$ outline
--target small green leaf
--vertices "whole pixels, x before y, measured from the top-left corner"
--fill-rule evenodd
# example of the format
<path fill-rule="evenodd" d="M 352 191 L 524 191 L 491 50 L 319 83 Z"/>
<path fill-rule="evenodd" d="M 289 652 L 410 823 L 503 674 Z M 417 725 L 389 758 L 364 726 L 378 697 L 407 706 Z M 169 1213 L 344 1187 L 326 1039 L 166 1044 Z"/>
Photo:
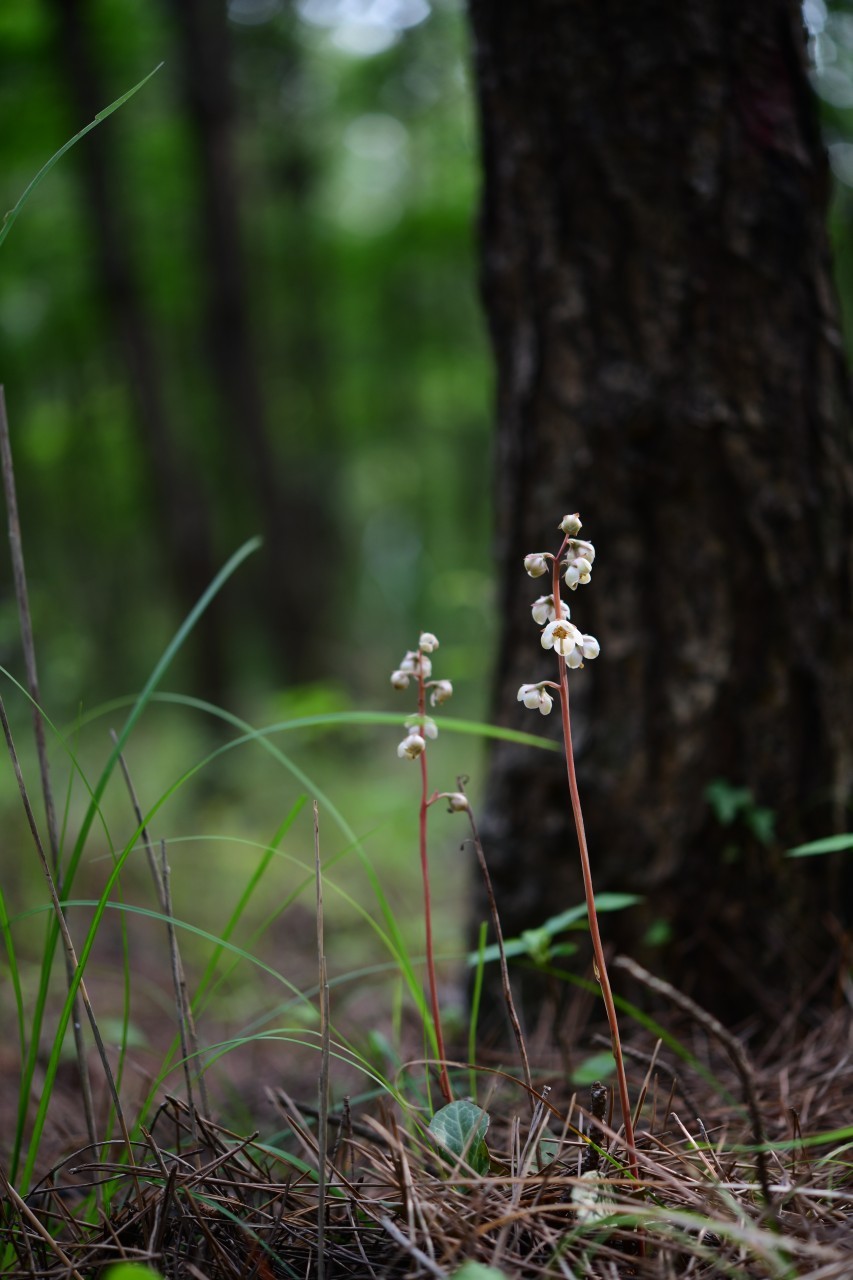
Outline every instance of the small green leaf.
<path fill-rule="evenodd" d="M 548 919 L 542 927 L 552 936 L 570 927 L 586 927 L 587 911 L 585 904 L 580 904 L 556 916 Z M 599 914 L 626 909 L 643 901 L 642 896 L 626 893 L 602 893 L 595 896 L 596 909 Z"/>
<path fill-rule="evenodd" d="M 542 927 L 536 929 L 524 930 L 521 935 L 521 940 L 524 944 L 528 954 L 535 964 L 543 965 L 547 964 L 550 958 L 550 934 L 546 928 Z"/>
<path fill-rule="evenodd" d="M 104 1274 L 104 1280 L 162 1280 L 161 1274 L 142 1264 L 127 1262 L 122 1262 L 109 1267 Z"/>
<path fill-rule="evenodd" d="M 774 842 L 776 814 L 773 809 L 762 807 L 755 807 L 746 811 L 745 816 L 748 825 L 753 834 L 759 842 L 768 847 Z"/>
<path fill-rule="evenodd" d="M 506 1274 L 493 1267 L 473 1261 L 466 1261 L 457 1272 L 453 1273 L 452 1280 L 507 1280 Z"/>
<path fill-rule="evenodd" d="M 457 1272 L 453 1273 L 452 1280 L 507 1280 L 506 1274 L 493 1267 L 473 1261 L 466 1261 Z"/>
<path fill-rule="evenodd" d="M 724 779 L 718 778 L 705 787 L 705 797 L 720 824 L 726 826 L 731 825 L 739 814 L 753 804 L 752 792 L 747 788 L 739 788 Z"/>
<path fill-rule="evenodd" d="M 791 857 L 802 857 L 820 855 L 849 850 L 853 849 L 853 834 L 848 833 L 823 838 L 803 844 L 797 846 L 788 850 L 786 856 Z"/>
<path fill-rule="evenodd" d="M 540 938 L 540 934 L 550 939 L 569 928 L 585 928 L 587 924 L 587 910 L 585 904 L 579 904 L 547 920 L 537 929 L 527 930 L 520 937 L 504 941 L 504 951 L 506 958 L 525 957 L 539 964 L 543 964 L 558 954 L 571 954 L 570 950 L 546 949 Z M 621 910 L 643 901 L 641 896 L 625 893 L 602 893 L 595 897 L 596 908 L 599 913 Z M 467 960 L 469 966 L 499 960 L 500 952 L 497 944 L 491 944 L 482 951 L 469 953 Z M 568 948 L 572 944 L 563 944 Z"/>
<path fill-rule="evenodd" d="M 438 1111 L 430 1122 L 429 1131 L 436 1144 L 457 1159 L 462 1159 L 478 1174 L 488 1173 L 490 1163 L 488 1150 L 485 1143 L 485 1135 L 489 1127 L 490 1117 L 486 1111 L 470 1101 L 461 1100 L 449 1104 Z"/>
<path fill-rule="evenodd" d="M 580 1063 L 571 1076 L 572 1083 L 579 1086 L 590 1085 L 599 1080 L 612 1074 L 615 1069 L 615 1065 L 612 1053 L 606 1050 L 591 1056 Z"/>
<path fill-rule="evenodd" d="M 650 924 L 642 940 L 644 946 L 655 947 L 664 945 L 672 940 L 673 932 L 671 923 L 663 918 L 658 918 Z"/>

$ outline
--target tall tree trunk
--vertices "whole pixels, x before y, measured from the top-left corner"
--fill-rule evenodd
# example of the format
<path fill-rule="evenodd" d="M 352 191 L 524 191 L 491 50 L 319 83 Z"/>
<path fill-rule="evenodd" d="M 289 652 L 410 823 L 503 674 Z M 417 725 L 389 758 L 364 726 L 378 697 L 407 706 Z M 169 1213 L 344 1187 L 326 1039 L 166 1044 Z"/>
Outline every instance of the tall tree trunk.
<path fill-rule="evenodd" d="M 216 573 L 208 509 L 198 478 L 199 470 L 177 439 L 172 412 L 168 406 L 160 356 L 138 282 L 138 265 L 132 257 L 133 238 L 128 231 L 116 176 L 119 168 L 111 151 L 112 126 L 108 124 L 94 130 L 74 153 L 81 168 L 98 278 L 106 317 L 122 353 L 138 431 L 140 453 L 147 466 L 157 526 L 163 541 L 163 558 L 181 609 L 187 611 L 202 594 Z M 79 125 L 89 121 L 108 103 L 91 39 L 91 5 L 85 0 L 52 0 L 57 36 L 57 55 Z M 224 688 L 223 614 L 214 606 L 196 639 L 198 683 L 208 698 L 219 699 Z"/>
<path fill-rule="evenodd" d="M 233 144 L 234 109 L 225 0 L 169 0 L 180 39 L 183 84 L 189 119 L 195 136 L 200 185 L 200 220 L 205 256 L 205 272 L 210 288 L 207 312 L 211 373 L 219 385 L 228 451 L 235 467 L 243 468 L 263 524 L 266 586 L 262 601 L 272 654 L 284 659 L 285 674 L 292 680 L 317 677 L 318 601 L 313 579 L 301 570 L 301 554 L 326 542 L 326 522 L 322 489 L 307 494 L 295 480 L 291 485 L 270 432 L 255 343 L 242 239 L 239 182 Z"/>
<path fill-rule="evenodd" d="M 581 791 L 598 887 L 647 894 L 646 908 L 607 918 L 607 937 L 638 955 L 642 933 L 655 919 L 669 922 L 673 940 L 652 962 L 723 1017 L 756 1010 L 768 1016 L 830 978 L 836 916 L 849 912 L 852 863 L 792 862 L 781 851 L 802 837 L 827 834 L 848 825 L 853 765 L 853 449 L 850 395 L 830 274 L 825 218 L 827 174 L 804 65 L 804 36 L 798 0 L 731 5 L 720 0 L 611 0 L 603 4 L 470 0 L 485 176 L 482 211 L 483 285 L 498 369 L 497 508 L 502 633 L 496 667 L 495 713 L 502 722 L 534 729 L 516 696 L 519 684 L 551 675 L 528 610 L 536 589 L 521 569 L 526 552 L 556 549 L 560 516 L 579 509 L 598 552 L 592 583 L 571 596 L 574 619 L 601 640 L 601 659 L 570 675 Z M 499 744 L 491 760 L 484 836 L 508 933 L 535 924 L 581 896 L 563 767 L 529 750 Z M 776 813 L 776 838 L 765 844 L 751 830 L 749 805 L 725 832 L 704 794 L 720 778 Z"/>

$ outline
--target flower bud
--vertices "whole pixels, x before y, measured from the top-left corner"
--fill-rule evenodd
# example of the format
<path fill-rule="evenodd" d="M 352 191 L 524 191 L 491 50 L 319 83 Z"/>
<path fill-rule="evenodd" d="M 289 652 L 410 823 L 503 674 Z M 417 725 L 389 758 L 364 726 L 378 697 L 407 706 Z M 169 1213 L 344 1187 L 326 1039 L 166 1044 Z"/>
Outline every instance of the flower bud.
<path fill-rule="evenodd" d="M 397 753 L 399 757 L 413 760 L 420 756 L 425 749 L 426 743 L 423 737 L 416 733 L 411 733 L 398 745 Z"/>
<path fill-rule="evenodd" d="M 432 706 L 440 705 L 450 699 L 453 694 L 453 690 L 452 683 L 448 680 L 438 680 L 433 684 L 430 695 L 430 702 Z"/>
<path fill-rule="evenodd" d="M 531 553 L 524 557 L 524 568 L 528 575 L 533 578 L 537 578 L 548 572 L 548 564 L 545 556 L 541 553 Z"/>
<path fill-rule="evenodd" d="M 445 798 L 447 799 L 449 812 L 459 812 L 468 811 L 470 807 L 468 799 L 462 792 L 455 793 L 447 793 Z"/>
<path fill-rule="evenodd" d="M 575 536 L 580 530 L 583 525 L 577 513 L 564 516 L 558 527 L 565 534 L 570 537 Z"/>
<path fill-rule="evenodd" d="M 399 668 L 391 674 L 391 681 L 393 688 L 400 690 L 405 689 L 409 686 L 410 676 L 408 672 Z"/>
<path fill-rule="evenodd" d="M 420 636 L 418 647 L 422 654 L 429 654 L 439 647 L 439 642 L 434 634 L 427 632 L 423 632 Z"/>

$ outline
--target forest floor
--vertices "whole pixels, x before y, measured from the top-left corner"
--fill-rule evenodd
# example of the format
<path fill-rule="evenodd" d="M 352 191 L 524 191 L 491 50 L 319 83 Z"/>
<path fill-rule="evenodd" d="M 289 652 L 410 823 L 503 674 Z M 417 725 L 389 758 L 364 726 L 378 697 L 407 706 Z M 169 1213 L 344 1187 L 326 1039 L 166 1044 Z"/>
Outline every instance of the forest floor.
<path fill-rule="evenodd" d="M 64 1060 L 53 1094 L 36 1189 L 19 1204 L 8 1200 L 0 1231 L 13 1246 L 4 1275 L 91 1277 L 119 1259 L 148 1263 L 175 1280 L 237 1277 L 451 1277 L 472 1260 L 506 1277 L 568 1276 L 586 1280 L 731 1276 L 847 1280 L 853 1275 L 853 1023 L 848 1002 L 813 1019 L 806 1034 L 784 1019 L 772 1038 L 737 1055 L 707 1017 L 657 1013 L 665 1039 L 638 1025 L 626 1032 L 630 1090 L 636 1106 L 640 1186 L 625 1175 L 618 1133 L 592 1115 L 589 1088 L 566 1085 L 566 1055 L 556 1045 L 546 1016 L 527 1042 L 539 1104 L 533 1105 L 518 1080 L 513 1051 L 484 1053 L 479 1072 L 480 1102 L 490 1115 L 487 1173 L 443 1160 L 426 1134 L 422 1094 L 408 1114 L 388 1095 L 357 1101 L 363 1078 L 331 1057 L 329 1115 L 318 1120 L 319 1050 L 277 1040 L 247 1041 L 210 1071 L 213 1121 L 189 1113 L 179 1073 L 162 1086 L 146 1127 L 136 1135 L 131 1164 L 116 1134 L 97 1156 L 87 1147 L 76 1065 Z M 122 1092 L 131 1122 L 174 1035 L 167 991 L 133 1012 L 133 1042 L 125 1058 Z M 355 1036 L 367 1028 L 405 1045 L 413 1062 L 423 1055 L 416 1021 L 393 1027 L 375 992 L 366 989 L 346 1006 L 343 1031 Z M 0 1045 L 0 1129 L 5 1149 L 14 1124 L 20 1063 L 5 1039 Z M 599 1053 L 603 1039 L 589 1023 L 590 1001 L 579 995 L 564 1015 L 576 1046 Z M 295 978 L 313 925 L 306 910 L 305 939 L 289 924 Z M 208 1043 L 231 1035 L 225 1023 L 203 1027 Z M 327 1125 L 327 1162 L 318 1161 L 318 1123 Z M 108 1208 L 89 1194 L 99 1180 L 110 1186 Z M 144 967 L 133 975 L 136 989 L 147 987 Z M 98 1099 L 99 1123 L 107 1124 L 108 1104 Z M 463 1097 L 469 1077 L 458 1074 L 456 1088 Z M 470 1271 L 470 1280 L 488 1280 L 490 1273 Z M 399 1081 L 416 1079 L 400 1065 Z M 111 994 L 105 975 L 99 997 Z"/>

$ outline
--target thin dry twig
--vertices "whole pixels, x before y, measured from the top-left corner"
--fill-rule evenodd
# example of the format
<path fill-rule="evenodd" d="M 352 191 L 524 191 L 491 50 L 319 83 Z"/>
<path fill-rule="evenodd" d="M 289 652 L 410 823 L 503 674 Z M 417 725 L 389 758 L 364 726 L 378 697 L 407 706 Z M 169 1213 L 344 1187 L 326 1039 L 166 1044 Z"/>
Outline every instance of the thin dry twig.
<path fill-rule="evenodd" d="M 4 1169 L 0 1165 L 0 1178 L 5 1194 L 13 1205 L 20 1217 L 26 1221 L 52 1251 L 69 1273 L 76 1280 L 84 1280 L 84 1278 L 58 1243 L 28 1206 L 26 1202 L 9 1182 Z"/>
<path fill-rule="evenodd" d="M 319 1149 L 317 1222 L 318 1226 L 317 1257 L 317 1280 L 324 1280 L 325 1268 L 326 1166 L 328 1144 L 328 1122 L 330 1051 L 329 991 L 324 944 L 324 925 L 322 879 L 319 831 L 319 814 L 318 801 L 313 799 L 313 820 L 316 886 L 316 920 L 321 1029 L 321 1067 L 318 1085 L 318 1145 Z"/>
<path fill-rule="evenodd" d="M 158 863 L 124 753 L 119 751 L 118 762 L 126 785 L 145 850 L 159 905 L 166 919 L 172 969 L 172 976 L 178 1019 L 188 1098 L 192 1106 L 193 1091 L 189 1065 L 190 1059 L 200 1065 L 200 1050 L 191 1001 L 189 997 L 184 969 L 177 936 L 173 921 L 169 881 L 169 869 L 165 859 L 165 845 L 161 846 L 162 871 Z M 195 1076 L 202 1114 L 207 1116 L 211 1114 L 205 1079 L 202 1071 L 198 1070 Z M 114 746 L 118 747 L 118 734 L 111 728 L 110 736 Z"/>
<path fill-rule="evenodd" d="M 690 998 L 663 980 L 654 976 L 630 957 L 618 956 L 614 962 L 615 966 L 629 973 L 649 988 L 668 998 L 675 1005 L 690 1016 L 718 1040 L 726 1051 L 742 1083 L 749 1113 L 755 1146 L 756 1168 L 763 1197 L 768 1213 L 778 1227 L 778 1217 L 771 1189 L 765 1148 L 766 1136 L 762 1115 L 759 1107 L 752 1068 L 743 1046 L 725 1026 Z"/>
<path fill-rule="evenodd" d="M 180 958 L 172 914 L 171 881 L 165 840 L 160 841 L 160 886 L 162 898 L 162 909 L 167 921 L 172 979 L 178 1020 L 180 1040 L 189 1111 L 189 1117 L 194 1146 L 198 1146 L 198 1130 L 193 1092 L 193 1073 L 190 1066 L 191 1043 L 189 1033 L 189 1020 L 188 1015 L 189 1004 L 184 973 Z M 201 1083 L 200 1072 L 197 1077 Z"/>
<path fill-rule="evenodd" d="M 484 883 L 498 948 L 503 997 L 518 1048 L 525 1080 L 531 1112 L 535 1112 L 536 1102 L 528 1056 L 522 1030 L 515 1006 L 510 982 L 502 929 L 492 882 L 473 810 L 468 801 L 467 814 L 472 835 L 472 841 Z M 457 778 L 458 791 L 464 796 L 467 779 L 464 775 Z"/>

